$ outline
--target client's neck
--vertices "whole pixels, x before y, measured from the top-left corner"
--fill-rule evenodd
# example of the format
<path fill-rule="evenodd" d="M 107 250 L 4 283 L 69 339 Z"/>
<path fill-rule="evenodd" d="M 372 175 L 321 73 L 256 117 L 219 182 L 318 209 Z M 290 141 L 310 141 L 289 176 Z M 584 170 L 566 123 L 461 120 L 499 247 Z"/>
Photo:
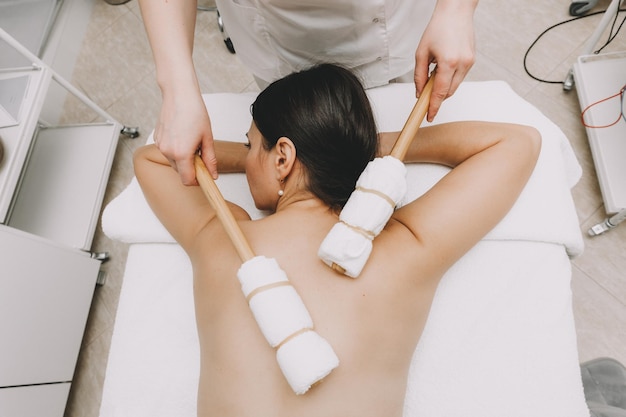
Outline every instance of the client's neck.
<path fill-rule="evenodd" d="M 277 213 L 286 210 L 290 210 L 294 209 L 299 210 L 314 210 L 316 209 L 329 210 L 329 207 L 325 204 L 317 197 L 308 190 L 301 190 L 295 191 L 289 190 L 285 190 L 284 194 L 279 198 L 275 212 Z"/>

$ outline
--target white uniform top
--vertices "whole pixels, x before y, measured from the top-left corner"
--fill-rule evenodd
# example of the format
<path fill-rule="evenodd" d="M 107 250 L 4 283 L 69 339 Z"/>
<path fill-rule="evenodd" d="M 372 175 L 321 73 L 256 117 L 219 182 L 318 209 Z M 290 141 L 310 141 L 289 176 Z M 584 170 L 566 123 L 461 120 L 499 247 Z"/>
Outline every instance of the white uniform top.
<path fill-rule="evenodd" d="M 240 59 L 256 77 L 269 82 L 319 62 L 332 62 L 355 70 L 367 88 L 387 84 L 390 80 L 414 71 L 416 47 L 433 12 L 436 0 L 216 0 L 216 4 L 223 19 L 225 28 L 233 43 Z"/>

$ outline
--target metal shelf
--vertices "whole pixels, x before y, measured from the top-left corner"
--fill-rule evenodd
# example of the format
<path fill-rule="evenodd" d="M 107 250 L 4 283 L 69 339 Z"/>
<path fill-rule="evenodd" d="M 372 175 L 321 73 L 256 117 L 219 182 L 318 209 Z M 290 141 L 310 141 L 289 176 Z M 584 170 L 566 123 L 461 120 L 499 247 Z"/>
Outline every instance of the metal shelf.
<path fill-rule="evenodd" d="M 30 63 L 28 67 L 0 68 L 0 78 L 10 80 L 25 76 L 29 78 L 17 124 L 0 128 L 0 136 L 4 149 L 4 158 L 0 165 L 0 222 L 9 226 L 75 249 L 89 251 L 91 246 L 119 135 L 125 129 L 108 114 L 7 33 L 0 27 L 0 39 L 22 55 Z M 61 87 L 95 113 L 100 120 L 83 124 L 60 125 L 47 123 L 42 120 L 43 102 L 49 97 L 52 85 Z"/>

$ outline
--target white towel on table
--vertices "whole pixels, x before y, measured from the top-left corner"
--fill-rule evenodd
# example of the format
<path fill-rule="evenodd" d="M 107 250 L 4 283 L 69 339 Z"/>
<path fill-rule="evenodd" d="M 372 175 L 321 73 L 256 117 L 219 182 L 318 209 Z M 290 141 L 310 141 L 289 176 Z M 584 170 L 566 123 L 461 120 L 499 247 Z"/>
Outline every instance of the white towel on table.
<path fill-rule="evenodd" d="M 447 100 L 437 116 L 436 123 L 463 120 L 503 121 L 534 126 L 542 135 L 542 148 L 536 168 L 514 207 L 488 235 L 486 239 L 518 239 L 559 243 L 565 245 L 571 257 L 583 251 L 582 236 L 579 232 L 578 219 L 569 190 L 580 178 L 582 170 L 564 133 L 536 108 L 517 95 L 505 82 L 498 81 L 482 82 L 463 82 L 455 95 Z M 109 237 L 126 242 L 173 242 L 173 239 L 156 218 L 147 204 L 134 177 L 128 187 L 104 209 L 101 226 Z M 214 94 L 207 104 L 212 115 L 221 115 L 212 121 L 215 138 L 244 142 L 251 119 L 248 109 L 255 96 L 251 94 Z M 368 91 L 376 115 L 379 131 L 400 131 L 415 102 L 412 84 L 392 84 L 384 87 Z M 418 197 L 431 187 L 447 172 L 448 168 L 431 164 L 409 164 L 407 168 L 407 202 Z M 261 218 L 264 214 L 255 207 L 243 174 L 221 174 L 217 183 L 226 200 L 235 201 L 250 213 L 252 218 Z M 481 105 L 468 105 L 468 100 L 478 99 Z M 121 218 L 117 213 L 125 213 Z"/>

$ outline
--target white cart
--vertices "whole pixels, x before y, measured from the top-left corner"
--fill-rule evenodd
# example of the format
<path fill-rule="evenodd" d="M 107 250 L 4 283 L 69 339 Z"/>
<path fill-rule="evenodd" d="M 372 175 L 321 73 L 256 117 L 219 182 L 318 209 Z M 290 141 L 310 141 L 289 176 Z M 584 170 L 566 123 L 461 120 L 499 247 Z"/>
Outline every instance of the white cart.
<path fill-rule="evenodd" d="M 626 120 L 622 120 L 614 125 L 606 128 L 586 127 L 587 133 L 605 208 L 608 216 L 605 221 L 592 227 L 589 231 L 589 235 L 598 235 L 616 226 L 626 218 Z M 621 0 L 612 0 L 599 24 L 586 43 L 584 51 L 564 81 L 564 90 L 570 90 L 576 83 L 580 105 L 583 110 L 592 104 L 620 92 L 626 85 L 626 52 L 606 54 L 592 54 L 602 34 L 618 11 Z M 619 95 L 610 101 L 592 106 L 585 114 L 585 122 L 591 126 L 602 126 L 608 124 L 619 115 L 621 101 L 624 97 Z"/>
<path fill-rule="evenodd" d="M 90 100 L 0 28 L 0 41 L 22 55 L 24 65 L 0 69 L 0 99 L 4 118 L 0 128 L 0 139 L 4 152 L 0 165 L 0 416 L 31 416 L 62 417 L 66 404 L 101 263 L 105 255 L 90 252 L 105 190 L 122 126 Z M 62 122 L 62 110 L 68 97 L 72 97 L 97 116 L 86 123 L 72 124 Z M 61 103 L 49 103 L 50 97 L 57 98 L 56 90 L 65 90 Z"/>

